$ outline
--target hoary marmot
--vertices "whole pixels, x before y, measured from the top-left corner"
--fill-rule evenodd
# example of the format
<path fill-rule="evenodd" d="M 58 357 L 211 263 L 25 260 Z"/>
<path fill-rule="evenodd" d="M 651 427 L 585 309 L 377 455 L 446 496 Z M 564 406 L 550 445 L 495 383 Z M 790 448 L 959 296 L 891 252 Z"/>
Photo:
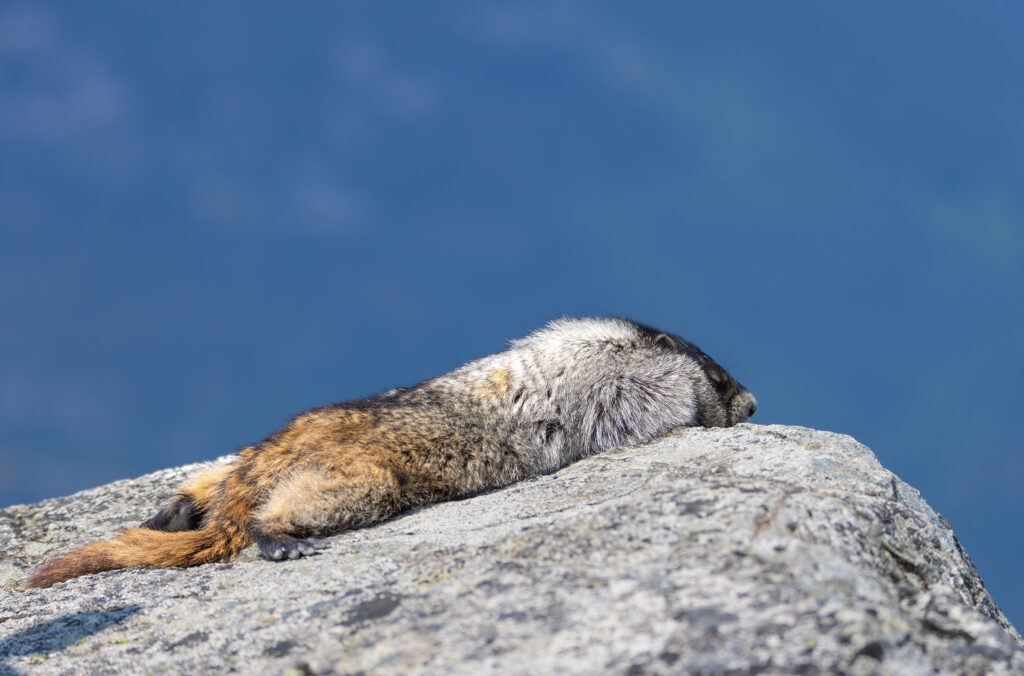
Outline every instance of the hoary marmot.
<path fill-rule="evenodd" d="M 701 350 L 681 337 L 624 319 L 557 319 L 497 354 L 475 360 L 451 372 L 409 388 L 302 412 L 265 441 L 243 449 L 233 463 L 202 473 L 191 480 L 151 519 L 111 540 L 91 543 L 52 559 L 27 579 L 26 587 L 45 587 L 76 576 L 132 566 L 188 566 L 225 559 L 254 542 L 271 559 L 295 558 L 312 553 L 316 543 L 309 538 L 376 523 L 410 507 L 502 487 L 528 476 L 551 472 L 581 458 L 621 445 L 641 444 L 677 426 L 730 426 L 748 419 L 757 407 L 755 397 Z"/>

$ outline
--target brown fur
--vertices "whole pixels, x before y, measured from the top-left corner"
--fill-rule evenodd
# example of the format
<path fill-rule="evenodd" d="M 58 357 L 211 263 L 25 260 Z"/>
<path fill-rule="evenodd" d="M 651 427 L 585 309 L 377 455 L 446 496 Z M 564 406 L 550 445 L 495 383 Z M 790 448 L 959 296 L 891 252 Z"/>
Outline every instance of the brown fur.
<path fill-rule="evenodd" d="M 186 499 L 197 512 L 207 512 L 201 530 L 170 533 L 142 528 L 128 529 L 112 540 L 88 544 L 51 560 L 27 579 L 25 587 L 46 587 L 72 577 L 131 566 L 160 567 L 194 565 L 221 560 L 262 538 L 270 542 L 363 526 L 387 518 L 409 506 L 448 497 L 458 492 L 459 469 L 420 461 L 433 429 L 417 416 L 395 416 L 387 426 L 366 412 L 320 409 L 300 415 L 277 434 L 257 446 L 244 449 L 235 463 L 202 473 L 181 486 L 179 496 Z M 433 466 L 433 475 L 447 478 L 443 483 L 426 477 L 424 463 Z"/>
<path fill-rule="evenodd" d="M 223 540 L 216 532 L 210 529 L 170 533 L 138 528 L 124 530 L 115 540 L 91 543 L 52 560 L 33 574 L 25 583 L 25 587 L 48 587 L 56 583 L 77 576 L 132 566 L 187 566 L 220 560 L 241 548 L 235 542 Z"/>

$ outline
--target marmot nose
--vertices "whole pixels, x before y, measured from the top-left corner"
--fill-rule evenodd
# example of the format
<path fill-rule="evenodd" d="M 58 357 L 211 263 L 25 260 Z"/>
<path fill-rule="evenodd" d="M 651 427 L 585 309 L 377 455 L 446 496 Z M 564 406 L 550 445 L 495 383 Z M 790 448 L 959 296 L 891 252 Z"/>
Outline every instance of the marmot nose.
<path fill-rule="evenodd" d="M 757 404 L 756 400 L 750 403 L 747 414 L 747 418 L 751 417 L 755 412 L 757 409 Z"/>

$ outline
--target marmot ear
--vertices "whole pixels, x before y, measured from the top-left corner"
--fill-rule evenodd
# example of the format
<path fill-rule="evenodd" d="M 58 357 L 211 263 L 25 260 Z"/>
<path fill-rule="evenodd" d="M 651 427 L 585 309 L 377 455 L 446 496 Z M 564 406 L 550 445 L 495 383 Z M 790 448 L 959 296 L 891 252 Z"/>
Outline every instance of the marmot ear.
<path fill-rule="evenodd" d="M 673 338 L 667 334 L 661 333 L 654 338 L 654 343 L 657 345 L 673 351 L 677 351 L 677 347 Z"/>

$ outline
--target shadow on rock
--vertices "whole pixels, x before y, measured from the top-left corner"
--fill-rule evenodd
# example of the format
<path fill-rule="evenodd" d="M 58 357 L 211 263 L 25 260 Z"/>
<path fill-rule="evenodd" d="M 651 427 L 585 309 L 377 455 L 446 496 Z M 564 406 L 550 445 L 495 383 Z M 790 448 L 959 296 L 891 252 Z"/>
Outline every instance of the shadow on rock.
<path fill-rule="evenodd" d="M 11 656 L 46 655 L 59 651 L 83 639 L 124 621 L 141 610 L 143 606 L 131 605 L 118 607 L 101 612 L 83 612 L 60 616 L 31 626 L 3 640 L 0 644 L 0 660 Z M 0 661 L 0 674 L 16 674 L 19 673 Z"/>

